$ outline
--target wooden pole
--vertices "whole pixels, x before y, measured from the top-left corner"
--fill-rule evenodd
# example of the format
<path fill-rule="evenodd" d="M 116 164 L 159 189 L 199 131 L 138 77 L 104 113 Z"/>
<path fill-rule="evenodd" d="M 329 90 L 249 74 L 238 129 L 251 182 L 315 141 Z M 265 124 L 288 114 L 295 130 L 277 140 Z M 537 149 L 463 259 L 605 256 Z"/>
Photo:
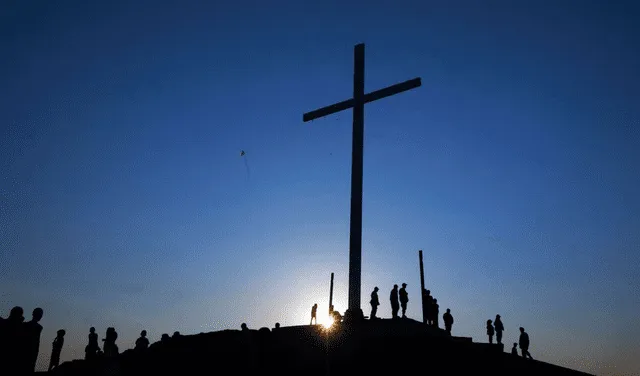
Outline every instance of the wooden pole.
<path fill-rule="evenodd" d="M 330 316 L 333 312 L 333 303 L 332 305 L 333 295 L 334 278 L 334 274 L 332 271 L 331 275 L 330 284 L 330 288 L 329 307 L 329 314 Z"/>
<path fill-rule="evenodd" d="M 425 306 L 426 302 L 425 301 L 425 293 L 424 295 L 425 287 L 424 275 L 423 260 L 423 255 L 422 250 L 419 250 L 419 258 L 420 278 L 421 282 L 420 284 L 421 290 L 421 294 L 423 323 L 427 323 L 426 307 Z"/>

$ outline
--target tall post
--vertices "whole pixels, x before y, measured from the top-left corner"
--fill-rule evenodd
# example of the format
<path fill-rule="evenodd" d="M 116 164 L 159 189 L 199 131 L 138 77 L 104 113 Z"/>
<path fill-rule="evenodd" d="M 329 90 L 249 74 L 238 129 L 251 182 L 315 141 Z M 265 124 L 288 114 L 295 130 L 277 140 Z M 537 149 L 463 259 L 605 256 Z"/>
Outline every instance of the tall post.
<path fill-rule="evenodd" d="M 420 276 L 421 284 L 420 282 L 421 293 L 422 311 L 423 323 L 427 323 L 426 307 L 425 306 L 426 302 L 425 301 L 425 293 L 424 295 L 425 287 L 424 276 L 423 259 L 423 255 L 422 250 L 419 250 L 419 260 Z"/>
<path fill-rule="evenodd" d="M 329 314 L 330 316 L 333 312 L 333 306 L 332 302 L 333 298 L 333 292 L 334 278 L 334 274 L 333 272 L 331 273 L 330 286 L 329 307 Z"/>
<path fill-rule="evenodd" d="M 354 49 L 353 104 L 353 120 L 351 193 L 350 228 L 349 279 L 348 310 L 345 314 L 345 318 L 356 319 L 363 317 L 362 311 L 360 307 L 361 301 L 361 273 L 362 213 L 363 164 L 364 105 L 364 71 L 365 67 L 364 63 L 365 53 L 364 44 L 357 44 Z"/>

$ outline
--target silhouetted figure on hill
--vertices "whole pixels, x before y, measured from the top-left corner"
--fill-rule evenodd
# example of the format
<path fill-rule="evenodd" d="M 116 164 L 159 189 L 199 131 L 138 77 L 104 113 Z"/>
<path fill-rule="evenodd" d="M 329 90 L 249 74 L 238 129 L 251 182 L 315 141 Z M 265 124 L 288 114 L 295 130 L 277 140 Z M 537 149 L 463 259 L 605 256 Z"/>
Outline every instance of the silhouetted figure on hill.
<path fill-rule="evenodd" d="M 249 330 L 246 323 L 242 323 L 241 326 L 241 330 L 244 332 L 248 332 Z"/>
<path fill-rule="evenodd" d="M 399 298 L 402 309 L 402 318 L 406 318 L 406 314 L 407 304 L 409 300 L 408 295 L 406 288 L 407 284 L 403 282 L 402 287 L 399 291 Z"/>
<path fill-rule="evenodd" d="M 339 325 L 342 321 L 343 318 L 339 311 L 335 310 L 332 313 L 334 321 L 334 325 Z"/>
<path fill-rule="evenodd" d="M 105 357 L 113 357 L 118 355 L 119 351 L 118 347 L 115 342 L 118 336 L 116 330 L 112 327 L 107 328 L 105 339 L 103 339 L 104 343 L 104 353 Z"/>
<path fill-rule="evenodd" d="M 426 312 L 427 322 L 428 325 L 432 325 L 434 324 L 433 315 L 433 298 L 431 294 L 430 290 L 426 290 L 425 293 L 425 308 Z"/>
<path fill-rule="evenodd" d="M 522 355 L 522 357 L 527 358 L 533 359 L 531 355 L 528 350 L 530 345 L 528 333 L 526 333 L 524 328 L 520 326 L 520 332 L 521 332 L 519 340 L 519 345 L 521 349 Z"/>
<path fill-rule="evenodd" d="M 449 335 L 451 335 L 451 331 L 453 323 L 454 323 L 454 319 L 450 312 L 450 310 L 448 307 L 447 309 L 444 315 L 443 314 L 443 319 L 445 327 L 446 330 Z"/>
<path fill-rule="evenodd" d="M 147 334 L 146 330 L 142 330 L 140 334 L 140 337 L 136 340 L 135 345 L 135 350 L 142 351 L 146 350 L 149 346 L 149 341 L 147 337 L 146 339 Z"/>
<path fill-rule="evenodd" d="M 91 326 L 90 331 L 88 338 L 88 344 L 85 348 L 85 360 L 91 360 L 96 358 L 97 354 L 100 349 L 98 342 L 98 336 L 95 332 L 95 328 Z"/>
<path fill-rule="evenodd" d="M 316 325 L 317 323 L 317 310 L 318 306 L 317 303 L 313 305 L 311 311 L 311 320 L 310 325 L 312 325 L 315 319 L 315 321 Z"/>
<path fill-rule="evenodd" d="M 172 336 L 172 339 L 176 339 L 181 337 L 181 333 L 179 331 L 175 331 Z"/>
<path fill-rule="evenodd" d="M 515 356 L 518 356 L 518 351 L 517 349 L 518 343 L 514 343 L 513 346 L 512 351 L 511 349 L 511 354 Z"/>
<path fill-rule="evenodd" d="M 278 321 L 275 325 L 274 331 L 275 330 L 281 329 L 280 328 L 280 324 Z"/>
<path fill-rule="evenodd" d="M 496 340 L 498 344 L 501 344 L 502 338 L 502 334 L 504 330 L 504 328 L 503 324 L 501 320 L 501 315 L 497 314 L 495 319 L 494 324 L 496 335 Z"/>
<path fill-rule="evenodd" d="M 0 356 L 4 357 L 4 361 L 0 365 L 1 369 L 13 372 L 25 364 L 24 349 L 24 329 L 23 324 L 24 320 L 23 313 L 23 308 L 16 306 L 11 309 L 8 318 L 0 321 Z"/>
<path fill-rule="evenodd" d="M 169 343 L 171 338 L 170 337 L 167 333 L 163 333 L 161 336 L 161 343 L 165 344 L 165 345 Z M 247 325 L 245 324 L 244 324 L 245 326 Z"/>
<path fill-rule="evenodd" d="M 376 318 L 377 309 L 380 304 L 378 294 L 379 288 L 377 287 L 376 286 L 371 294 L 371 298 L 370 302 L 371 306 L 371 310 L 370 319 L 376 319 L 377 317 Z"/>
<path fill-rule="evenodd" d="M 52 350 L 49 367 L 48 366 L 48 371 L 50 371 L 54 368 L 59 366 L 61 352 L 64 344 L 64 336 L 66 333 L 64 329 L 57 330 L 57 336 L 54 340 L 52 344 Z"/>
<path fill-rule="evenodd" d="M 487 320 L 486 328 L 487 330 L 487 334 L 489 338 L 489 343 L 492 344 L 493 342 L 494 328 L 492 324 L 492 320 L 488 319 L 490 320 Z"/>
<path fill-rule="evenodd" d="M 437 303 L 437 299 L 433 299 L 432 307 L 434 320 L 433 321 L 433 325 L 437 328 L 439 328 L 439 306 Z"/>
<path fill-rule="evenodd" d="M 25 372 L 29 373 L 29 374 L 34 372 L 39 352 L 40 338 L 43 327 L 39 323 L 43 316 L 43 312 L 42 308 L 35 308 L 32 313 L 32 320 L 23 324 L 24 328 L 24 360 Z"/>
<path fill-rule="evenodd" d="M 390 293 L 390 299 L 392 311 L 392 318 L 396 319 L 397 317 L 398 319 L 398 312 L 400 307 L 399 303 L 398 294 L 398 286 L 396 283 Z"/>

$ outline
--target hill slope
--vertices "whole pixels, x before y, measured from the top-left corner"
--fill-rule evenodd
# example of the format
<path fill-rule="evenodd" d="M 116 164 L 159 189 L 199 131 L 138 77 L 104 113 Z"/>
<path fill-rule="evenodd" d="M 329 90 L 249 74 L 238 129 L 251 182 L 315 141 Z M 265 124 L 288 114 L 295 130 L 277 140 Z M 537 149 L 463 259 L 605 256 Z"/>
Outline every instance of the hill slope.
<path fill-rule="evenodd" d="M 538 361 L 525 359 L 503 352 L 502 345 L 494 345 L 473 343 L 470 338 L 449 337 L 442 329 L 432 328 L 410 319 L 366 321 L 356 327 L 335 327 L 328 331 L 319 326 L 307 326 L 287 327 L 272 331 L 266 329 L 245 331 L 229 330 L 181 337 L 166 343 L 156 343 L 144 352 L 129 350 L 114 359 L 105 359 L 93 362 L 79 361 L 67 362 L 54 371 L 54 375 L 131 375 L 164 374 L 196 375 L 220 372 L 232 372 L 236 375 L 246 375 L 258 373 L 284 375 L 345 375 L 350 374 L 387 375 L 391 372 L 424 372 L 432 375 L 469 374 L 520 375 L 584 375 L 588 374 Z"/>

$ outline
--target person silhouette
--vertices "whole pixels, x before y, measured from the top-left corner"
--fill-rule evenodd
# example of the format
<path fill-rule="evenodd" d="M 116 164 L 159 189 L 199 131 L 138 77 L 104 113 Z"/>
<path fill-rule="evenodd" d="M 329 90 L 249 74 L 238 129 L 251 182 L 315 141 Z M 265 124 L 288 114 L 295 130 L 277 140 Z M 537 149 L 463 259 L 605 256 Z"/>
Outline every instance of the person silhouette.
<path fill-rule="evenodd" d="M 315 321 L 316 325 L 317 323 L 317 310 L 318 306 L 317 303 L 312 306 L 311 315 L 311 320 L 310 325 L 312 325 L 315 319 Z"/>
<path fill-rule="evenodd" d="M 333 326 L 331 327 L 336 327 L 342 323 L 343 317 L 338 310 L 333 310 L 331 314 L 331 315 L 333 318 Z"/>
<path fill-rule="evenodd" d="M 64 336 L 66 333 L 64 329 L 57 330 L 57 336 L 54 340 L 52 344 L 52 351 L 51 355 L 50 362 L 48 369 L 49 372 L 54 368 L 59 366 L 61 352 L 64 344 Z"/>
<path fill-rule="evenodd" d="M 511 351 L 511 354 L 515 356 L 518 356 L 518 351 L 517 349 L 518 343 L 513 343 L 513 347 Z"/>
<path fill-rule="evenodd" d="M 145 337 L 147 336 L 147 332 L 146 330 L 142 330 L 140 334 L 140 337 L 136 340 L 135 345 L 135 350 L 142 351 L 146 350 L 149 346 L 149 340 Z"/>
<path fill-rule="evenodd" d="M 406 288 L 407 284 L 403 282 L 402 287 L 399 291 L 399 298 L 402 309 L 402 318 L 406 318 L 406 314 L 407 304 L 409 300 L 408 295 Z"/>
<path fill-rule="evenodd" d="M 90 332 L 88 336 L 88 344 L 85 348 L 85 359 L 88 360 L 95 359 L 100 348 L 98 342 L 98 336 L 95 332 L 95 328 L 91 326 Z"/>
<path fill-rule="evenodd" d="M 377 317 L 376 318 L 377 309 L 380 304 L 378 294 L 379 289 L 378 287 L 374 287 L 374 289 L 372 293 L 371 294 L 371 298 L 370 302 L 371 306 L 371 312 L 370 319 L 376 319 Z"/>
<path fill-rule="evenodd" d="M 32 313 L 32 319 L 28 322 L 24 323 L 25 357 L 25 371 L 30 374 L 34 372 L 39 352 L 40 338 L 43 327 L 39 323 L 43 316 L 43 312 L 42 308 L 35 308 Z"/>
<path fill-rule="evenodd" d="M 433 301 L 432 305 L 433 315 L 433 325 L 437 328 L 439 328 L 439 304 L 437 303 L 437 299 L 434 298 Z"/>
<path fill-rule="evenodd" d="M 521 349 L 522 355 L 522 357 L 527 358 L 533 359 L 531 355 L 528 350 L 529 348 L 530 342 L 528 333 L 526 333 L 524 327 L 519 327 L 521 333 L 519 339 L 519 345 Z"/>
<path fill-rule="evenodd" d="M 451 309 L 447 308 L 446 312 L 443 316 L 443 320 L 444 322 L 445 328 L 448 334 L 451 335 L 451 331 L 453 323 L 454 323 L 454 319 L 450 312 L 450 310 Z"/>
<path fill-rule="evenodd" d="M 245 332 L 249 331 L 248 327 L 246 323 L 242 323 L 241 325 L 241 329 L 244 333 Z"/>
<path fill-rule="evenodd" d="M 501 344 L 502 336 L 502 332 L 504 331 L 504 327 L 499 314 L 497 314 L 494 322 L 494 326 L 496 334 L 496 340 L 498 344 Z"/>
<path fill-rule="evenodd" d="M 398 285 L 394 283 L 394 286 L 390 294 L 390 299 L 392 311 L 392 318 L 394 319 L 398 318 L 399 305 L 398 292 Z"/>
<path fill-rule="evenodd" d="M 105 339 L 103 339 L 104 343 L 104 357 L 113 357 L 118 355 L 119 351 L 118 347 L 115 342 L 117 339 L 118 335 L 114 327 L 107 328 Z"/>
<path fill-rule="evenodd" d="M 486 324 L 487 334 L 489 338 L 489 343 L 492 344 L 493 342 L 494 328 L 492 324 L 492 320 L 490 319 L 488 319 Z"/>
<path fill-rule="evenodd" d="M 431 294 L 430 290 L 426 290 L 424 291 L 425 297 L 425 311 L 428 325 L 434 325 L 433 312 L 433 296 L 431 296 Z"/>
<path fill-rule="evenodd" d="M 15 373 L 15 370 L 25 369 L 26 361 L 24 343 L 24 329 L 23 325 L 24 319 L 22 307 L 16 306 L 11 309 L 8 318 L 0 321 L 0 356 L 4 357 L 3 361 L 0 366 L 4 370 L 8 370 Z"/>
<path fill-rule="evenodd" d="M 281 323 L 277 322 L 276 321 L 274 331 L 280 329 L 280 324 Z"/>

